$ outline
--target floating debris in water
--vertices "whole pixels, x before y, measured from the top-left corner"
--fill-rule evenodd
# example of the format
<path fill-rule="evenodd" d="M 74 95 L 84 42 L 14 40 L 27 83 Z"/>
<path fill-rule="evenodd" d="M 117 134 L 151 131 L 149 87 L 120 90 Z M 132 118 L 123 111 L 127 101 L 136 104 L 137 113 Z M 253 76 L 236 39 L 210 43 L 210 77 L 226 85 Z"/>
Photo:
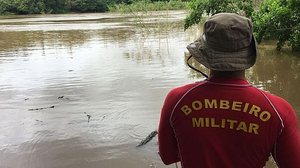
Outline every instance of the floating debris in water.
<path fill-rule="evenodd" d="M 89 123 L 91 116 L 92 115 L 90 115 L 85 112 L 84 111 L 84 115 L 85 113 L 88 118 L 88 123 Z"/>
<path fill-rule="evenodd" d="M 28 109 L 28 111 L 42 110 L 45 109 L 54 108 L 56 106 L 52 105 L 54 106 L 40 108 Z"/>
<path fill-rule="evenodd" d="M 148 166 L 151 168 L 157 168 L 156 164 L 153 162 Z"/>
<path fill-rule="evenodd" d="M 35 121 L 39 122 L 43 122 L 44 121 L 38 120 L 36 119 Z"/>
<path fill-rule="evenodd" d="M 146 144 L 154 138 L 158 133 L 158 131 L 157 130 L 153 131 L 143 140 L 135 147 L 139 147 L 142 146 Z"/>
<path fill-rule="evenodd" d="M 25 98 L 24 100 L 27 101 L 25 100 L 29 100 L 29 98 Z"/>
<path fill-rule="evenodd" d="M 88 123 L 89 123 L 91 116 L 92 115 L 87 115 L 88 119 Z"/>
<path fill-rule="evenodd" d="M 60 96 L 56 99 L 62 99 L 71 100 L 67 97 L 63 96 Z"/>

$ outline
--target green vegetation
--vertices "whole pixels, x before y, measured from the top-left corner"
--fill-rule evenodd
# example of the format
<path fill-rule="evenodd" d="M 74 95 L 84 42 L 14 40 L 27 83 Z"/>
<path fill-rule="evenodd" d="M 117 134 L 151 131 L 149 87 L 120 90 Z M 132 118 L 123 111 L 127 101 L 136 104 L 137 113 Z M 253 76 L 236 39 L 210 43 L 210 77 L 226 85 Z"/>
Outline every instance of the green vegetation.
<path fill-rule="evenodd" d="M 198 0 L 192 0 L 189 5 L 189 7 L 191 10 L 190 14 L 186 17 L 184 27 L 185 30 L 189 27 L 202 21 L 204 15 L 211 15 L 222 12 L 229 12 L 238 13 L 247 16 L 251 16 L 254 9 L 252 1 L 248 0 Z"/>
<path fill-rule="evenodd" d="M 180 0 L 137 0 L 133 0 L 132 2 L 128 4 L 124 3 L 118 4 L 116 3 L 112 5 L 109 7 L 109 11 L 114 11 L 123 12 L 127 13 L 135 11 L 149 11 L 168 10 L 187 9 L 187 2 Z"/>
<path fill-rule="evenodd" d="M 254 26 L 254 33 L 259 43 L 263 40 L 277 40 L 277 49 L 280 50 L 284 45 L 288 45 L 294 50 L 300 50 L 300 0 L 266 0 L 263 2 L 255 0 L 191 0 L 189 7 L 191 10 L 189 14 L 185 19 L 184 30 L 195 24 L 197 24 L 203 20 L 203 16 L 208 15 L 212 15 L 221 12 L 232 12 L 240 14 L 248 17 L 252 19 Z"/>
<path fill-rule="evenodd" d="M 140 11 L 161 10 L 174 9 L 186 9 L 187 2 L 184 2 L 184 0 L 0 0 L 0 15 L 11 14 L 30 14 L 61 13 L 67 13 L 74 12 L 78 13 L 85 12 L 104 12 L 109 10 L 114 11 L 121 11 L 125 12 Z"/>
<path fill-rule="evenodd" d="M 34 14 L 55 13 L 77 12 L 102 12 L 107 10 L 107 5 L 109 0 L 0 0 L 0 14 Z"/>
<path fill-rule="evenodd" d="M 254 29 L 258 42 L 262 41 L 264 39 L 277 39 L 277 49 L 279 50 L 286 44 L 294 50 L 300 51 L 300 7 L 299 9 L 300 4 L 300 0 L 265 0 L 260 7 L 258 11 L 254 13 L 252 17 L 254 22 Z"/>

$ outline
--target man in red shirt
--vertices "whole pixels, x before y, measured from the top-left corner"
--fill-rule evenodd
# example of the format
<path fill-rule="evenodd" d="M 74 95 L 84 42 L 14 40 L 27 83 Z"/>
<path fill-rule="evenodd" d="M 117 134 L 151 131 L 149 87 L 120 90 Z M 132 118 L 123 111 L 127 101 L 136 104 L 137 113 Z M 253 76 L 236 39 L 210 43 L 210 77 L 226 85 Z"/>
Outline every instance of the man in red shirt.
<path fill-rule="evenodd" d="M 259 89 L 249 84 L 245 78 L 245 70 L 254 65 L 257 54 L 257 46 L 252 33 L 252 24 L 249 19 L 232 13 L 220 13 L 211 17 L 205 22 L 203 36 L 187 47 L 193 58 L 206 67 L 210 69 L 209 79 L 172 89 L 167 95 L 162 109 L 158 132 L 159 144 L 159 153 L 163 162 L 168 165 L 180 161 L 183 168 L 262 168 L 271 154 L 280 168 L 300 168 L 300 132 L 296 113 L 289 103 L 283 99 Z"/>

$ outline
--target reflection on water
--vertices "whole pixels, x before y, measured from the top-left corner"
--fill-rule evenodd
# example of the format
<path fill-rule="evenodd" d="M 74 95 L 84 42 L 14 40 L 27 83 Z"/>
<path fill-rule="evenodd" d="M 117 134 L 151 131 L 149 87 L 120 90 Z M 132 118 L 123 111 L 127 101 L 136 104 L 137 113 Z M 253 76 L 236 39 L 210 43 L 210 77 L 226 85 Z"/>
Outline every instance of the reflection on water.
<path fill-rule="evenodd" d="M 138 143 L 157 127 L 161 107 L 166 93 L 173 87 L 203 79 L 203 77 L 186 67 L 184 54 L 186 45 L 195 39 L 202 31 L 193 28 L 184 33 L 182 27 L 184 12 L 173 12 L 152 14 L 148 17 L 126 16 L 114 14 L 47 15 L 41 16 L 0 19 L 0 132 L 0 163 L 6 167 L 21 168 L 58 167 L 128 167 L 132 168 L 169 167 L 162 164 L 157 153 L 157 138 L 142 148 L 134 148 Z M 247 75 L 253 84 L 287 99 L 299 113 L 300 109 L 299 96 L 300 91 L 298 87 L 300 70 L 300 62 L 299 55 L 294 55 L 288 52 L 277 53 L 267 45 L 262 45 L 260 49 L 260 56 L 255 67 L 248 71 Z M 203 67 L 193 62 L 196 67 L 207 72 Z"/>
<path fill-rule="evenodd" d="M 300 80 L 300 53 L 293 53 L 286 51 L 278 52 L 274 50 L 266 49 L 261 48 L 260 56 L 257 61 L 257 65 L 253 69 L 252 74 L 248 76 L 254 84 L 261 87 L 266 90 L 270 91 L 270 92 L 281 96 L 290 102 L 298 112 L 298 117 L 300 114 L 300 90 L 299 86 Z"/>

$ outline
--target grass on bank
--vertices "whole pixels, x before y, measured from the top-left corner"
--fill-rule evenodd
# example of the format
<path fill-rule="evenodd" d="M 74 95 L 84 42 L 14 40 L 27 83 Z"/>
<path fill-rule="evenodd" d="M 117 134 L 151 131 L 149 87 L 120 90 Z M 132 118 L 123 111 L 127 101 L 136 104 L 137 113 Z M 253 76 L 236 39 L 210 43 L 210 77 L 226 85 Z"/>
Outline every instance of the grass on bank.
<path fill-rule="evenodd" d="M 144 12 L 146 11 L 150 11 L 169 10 L 178 10 L 187 9 L 188 7 L 188 3 L 180 0 L 171 0 L 167 2 L 165 1 L 160 1 L 152 2 L 149 0 L 144 0 L 140 1 L 134 1 L 133 3 L 129 4 L 115 4 L 111 6 L 108 7 L 110 12 L 119 12 L 126 13 L 142 11 Z"/>

